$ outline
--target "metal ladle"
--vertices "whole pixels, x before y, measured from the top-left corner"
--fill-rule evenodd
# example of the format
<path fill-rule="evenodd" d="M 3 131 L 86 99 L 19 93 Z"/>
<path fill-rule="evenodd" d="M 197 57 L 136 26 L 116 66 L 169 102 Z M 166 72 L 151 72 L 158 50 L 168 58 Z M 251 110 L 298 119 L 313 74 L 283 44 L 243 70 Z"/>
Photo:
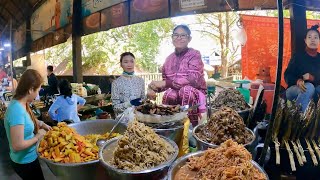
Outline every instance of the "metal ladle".
<path fill-rule="evenodd" d="M 122 120 L 124 116 L 124 112 L 122 113 L 118 116 L 116 117 L 115 121 L 117 121 L 116 123 L 112 128 L 110 132 L 106 138 L 100 139 L 97 140 L 96 144 L 98 147 L 102 147 L 107 141 L 108 139 L 111 135 L 115 129 L 121 121 Z"/>

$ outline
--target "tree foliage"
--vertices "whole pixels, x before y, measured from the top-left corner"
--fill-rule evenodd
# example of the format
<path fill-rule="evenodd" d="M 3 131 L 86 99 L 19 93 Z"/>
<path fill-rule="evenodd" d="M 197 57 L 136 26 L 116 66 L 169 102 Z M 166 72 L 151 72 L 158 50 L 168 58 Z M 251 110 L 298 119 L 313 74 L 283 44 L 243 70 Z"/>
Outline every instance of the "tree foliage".
<path fill-rule="evenodd" d="M 158 20 L 150 21 L 117 28 L 106 31 L 100 32 L 82 37 L 82 52 L 83 70 L 93 70 L 95 74 L 113 74 L 121 72 L 121 68 L 119 68 L 119 60 L 120 54 L 126 51 L 132 52 L 136 57 L 136 63 L 139 70 L 150 72 L 157 72 L 158 66 L 155 61 L 155 57 L 159 52 L 159 48 L 162 40 L 170 35 L 174 25 L 171 19 L 160 19 Z M 66 43 L 58 45 L 47 50 L 45 59 L 51 64 L 57 65 L 64 60 L 69 60 L 68 68 L 72 68 L 72 54 L 71 41 Z"/>
<path fill-rule="evenodd" d="M 240 46 L 236 44 L 231 34 L 231 33 L 239 18 L 237 14 L 228 12 L 220 13 L 201 14 L 196 16 L 197 25 L 199 26 L 196 31 L 198 31 L 207 37 L 212 39 L 219 44 L 221 60 L 222 74 L 221 72 L 222 77 L 226 77 L 228 72 L 228 65 L 236 60 L 236 58 L 239 54 L 238 50 L 239 50 Z"/>

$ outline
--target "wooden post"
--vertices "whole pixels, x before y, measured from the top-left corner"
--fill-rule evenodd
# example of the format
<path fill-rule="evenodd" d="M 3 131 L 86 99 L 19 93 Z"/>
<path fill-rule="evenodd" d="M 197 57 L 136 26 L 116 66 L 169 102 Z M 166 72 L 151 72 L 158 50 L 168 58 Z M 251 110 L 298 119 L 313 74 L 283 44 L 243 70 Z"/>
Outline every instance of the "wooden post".
<path fill-rule="evenodd" d="M 81 44 L 81 31 L 82 27 L 81 18 L 81 1 L 79 0 L 74 0 L 73 2 L 73 6 L 72 25 L 72 52 L 73 72 L 73 78 L 74 82 L 81 83 L 83 82 L 82 67 Z"/>
<path fill-rule="evenodd" d="M 25 51 L 27 52 L 26 59 L 26 66 L 31 66 L 31 58 L 30 54 L 31 50 L 32 39 L 31 34 L 31 17 L 28 17 L 26 21 L 26 27 L 27 31 L 26 32 L 26 42 Z"/>
<path fill-rule="evenodd" d="M 298 52 L 303 52 L 305 48 L 305 45 L 304 40 L 307 27 L 305 1 L 297 0 L 290 0 L 290 4 L 289 8 L 290 12 L 290 16 L 291 34 L 291 46 L 292 52 L 291 56 Z"/>

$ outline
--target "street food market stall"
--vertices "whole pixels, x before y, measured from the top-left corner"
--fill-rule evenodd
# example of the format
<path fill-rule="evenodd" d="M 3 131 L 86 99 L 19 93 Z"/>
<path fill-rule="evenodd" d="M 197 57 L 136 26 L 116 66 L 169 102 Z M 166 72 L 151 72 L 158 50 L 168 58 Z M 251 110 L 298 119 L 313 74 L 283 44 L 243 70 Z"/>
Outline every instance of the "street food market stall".
<path fill-rule="evenodd" d="M 30 51 L 36 51 L 64 42 L 72 33 L 73 39 L 73 47 L 75 51 L 73 52 L 74 78 L 75 82 L 81 83 L 82 79 L 81 66 L 81 48 L 76 48 L 81 46 L 81 41 L 78 39 L 83 35 L 99 31 L 148 20 L 192 13 L 201 13 L 217 11 L 245 10 L 252 9 L 257 6 L 263 9 L 275 9 L 277 5 L 274 1 L 225 1 L 195 1 L 195 4 L 189 4 L 188 1 L 166 1 L 135 1 L 120 1 L 106 5 L 107 8 L 93 9 L 88 8 L 81 12 L 80 6 L 91 7 L 88 0 L 88 4 L 75 1 L 69 4 L 69 8 L 65 8 L 65 14 L 59 23 L 59 16 L 55 15 L 52 22 L 54 24 L 46 29 L 39 29 L 39 24 L 35 23 L 45 10 L 50 7 L 50 3 L 44 3 L 44 1 L 38 1 L 32 4 L 34 12 L 23 11 L 16 16 L 10 15 L 0 13 L 5 18 L 1 25 L 1 29 L 11 20 L 10 24 L 14 26 L 11 30 L 20 28 L 28 33 L 24 36 L 27 40 L 23 41 L 20 49 L 16 46 L 13 53 L 13 57 L 17 58 L 25 55 L 30 56 Z M 127 165 L 121 161 L 128 160 L 124 158 L 132 158 L 132 156 L 121 152 L 127 149 L 121 149 L 121 143 L 138 150 L 137 144 L 127 140 L 131 138 L 127 136 L 131 133 L 142 140 L 140 141 L 149 143 L 151 139 L 141 138 L 141 130 L 154 138 L 156 147 L 161 148 L 158 152 L 162 150 L 163 156 L 159 156 L 160 161 L 156 164 L 146 165 L 152 172 L 167 169 L 176 157 L 178 144 L 176 145 L 169 139 L 161 136 L 157 136 L 154 132 L 154 128 L 150 130 L 142 124 L 135 122 L 128 126 L 122 137 L 115 142 L 115 139 L 108 141 L 103 150 L 109 145 L 118 145 L 119 154 L 124 155 L 113 159 L 112 164 L 104 158 L 101 148 L 100 150 L 99 157 L 95 143 L 88 143 L 89 140 L 83 137 L 87 133 L 80 133 L 75 126 L 75 131 L 68 129 L 63 123 L 45 136 L 45 141 L 39 142 L 38 153 L 43 153 L 43 157 L 51 160 L 49 163 L 60 165 L 59 162 L 68 155 L 69 159 L 63 162 L 82 163 L 82 159 L 94 157 L 96 161 L 98 156 L 102 165 L 106 172 L 111 176 L 115 174 L 122 174 L 124 179 L 129 179 L 130 176 L 139 174 L 151 174 L 145 172 L 144 169 L 132 170 L 135 166 Z M 220 146 L 212 150 L 190 155 L 191 156 L 199 156 L 199 158 L 194 158 L 184 157 L 175 161 L 179 165 L 171 167 L 169 178 L 177 177 L 175 173 L 186 175 L 190 173 L 197 177 L 214 177 L 216 172 L 209 172 L 205 170 L 207 163 L 205 157 L 211 157 L 219 160 L 215 166 L 221 165 L 225 160 L 221 152 L 227 148 L 231 148 L 236 152 L 245 156 L 244 160 L 250 165 L 246 167 L 250 173 L 247 178 L 269 179 L 263 169 L 253 161 L 246 149 L 231 141 L 217 143 L 199 132 L 195 132 L 196 135 L 202 136 L 202 141 L 206 141 L 214 146 Z M 281 36 L 282 28 L 282 1 L 279 0 L 278 6 L 280 11 L 279 16 L 279 39 L 278 66 L 273 105 L 272 111 L 266 138 L 265 149 L 269 147 L 273 126 L 273 122 L 276 118 L 277 103 L 282 60 L 282 43 L 283 33 Z M 254 139 L 255 134 L 245 128 L 247 119 L 241 121 L 234 109 L 222 112 L 218 111 L 212 112 L 212 114 L 219 113 L 227 114 L 226 117 L 230 116 L 235 117 L 239 120 L 237 124 L 229 126 L 231 127 L 239 125 L 236 130 L 242 129 L 242 131 L 231 134 L 221 134 L 222 137 L 226 136 L 241 144 L 245 145 Z M 17 1 L 5 1 L 2 9 L 9 9 L 7 12 L 11 9 L 22 7 L 20 5 L 14 5 Z M 297 19 L 296 1 L 291 2 L 286 2 L 293 12 Z M 317 6 L 311 1 L 306 1 L 305 7 L 316 11 Z M 18 16 L 23 17 L 23 14 L 29 14 L 30 17 L 24 25 Z M 176 167 L 185 164 L 187 158 L 189 159 L 188 166 L 194 167 L 190 169 L 184 165 L 180 172 Z M 222 128 L 215 129 L 210 126 L 207 126 L 200 129 L 205 131 L 214 130 L 218 131 Z M 264 149 L 260 161 L 260 165 L 264 165 L 265 151 Z M 216 124 L 215 119 L 208 119 L 207 125 Z M 299 30 L 293 29 L 293 36 L 299 37 Z M 62 149 L 66 150 L 68 145 L 72 151 L 61 153 Z M 110 130 L 106 127 L 104 132 L 87 132 L 90 133 L 106 133 Z M 109 23 L 106 15 L 110 15 L 114 18 Z M 158 176 L 153 177 L 157 179 L 161 179 L 163 174 L 161 172 Z M 74 139 L 69 139 L 70 134 L 77 134 Z M 24 5 L 31 7 L 30 2 L 24 2 Z M 133 159 L 145 158 L 143 154 Z M 299 38 L 297 38 L 293 44 L 299 44 Z M 197 172 L 196 169 L 204 169 L 203 172 Z M 234 162 L 230 162 L 230 166 L 235 166 Z M 147 7 L 151 8 L 146 11 L 143 10 Z M 116 161 L 120 162 L 115 168 Z M 45 148 L 49 149 L 41 149 L 41 144 Z M 288 141 L 285 138 L 284 145 Z M 244 168 L 242 163 L 239 167 Z M 71 20 L 73 27 L 71 31 Z M 80 31 L 82 25 L 84 30 Z M 70 12 L 74 12 L 72 17 Z M 203 163 L 203 167 L 198 165 Z M 67 3 L 62 6 L 68 6 Z M 293 27 L 298 25 L 292 24 Z M 314 137 L 311 133 L 310 137 Z M 79 15 L 82 12 L 83 16 Z"/>

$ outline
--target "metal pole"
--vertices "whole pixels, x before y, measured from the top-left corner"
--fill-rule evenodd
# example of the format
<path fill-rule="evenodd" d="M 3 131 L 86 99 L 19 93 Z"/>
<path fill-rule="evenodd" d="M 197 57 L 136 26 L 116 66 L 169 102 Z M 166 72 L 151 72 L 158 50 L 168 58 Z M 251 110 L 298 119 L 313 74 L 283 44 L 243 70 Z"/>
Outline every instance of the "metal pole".
<path fill-rule="evenodd" d="M 14 87 L 13 78 L 14 78 L 13 73 L 13 65 L 12 50 L 12 43 L 13 45 L 12 40 L 12 19 L 10 19 L 10 26 L 9 31 L 10 29 L 9 36 L 9 40 L 10 44 L 9 51 L 8 59 L 10 63 L 10 68 L 12 80 L 12 91 L 13 93 L 16 87 Z"/>
<path fill-rule="evenodd" d="M 282 72 L 283 52 L 284 31 L 283 10 L 283 4 L 282 0 L 277 0 L 278 12 L 278 56 L 277 67 L 276 78 L 275 91 L 273 99 L 272 113 L 268 127 L 266 136 L 262 152 L 259 161 L 259 165 L 263 166 L 268 148 L 271 141 L 271 138 L 275 116 L 277 108 L 278 101 L 280 90 L 281 76 Z"/>

